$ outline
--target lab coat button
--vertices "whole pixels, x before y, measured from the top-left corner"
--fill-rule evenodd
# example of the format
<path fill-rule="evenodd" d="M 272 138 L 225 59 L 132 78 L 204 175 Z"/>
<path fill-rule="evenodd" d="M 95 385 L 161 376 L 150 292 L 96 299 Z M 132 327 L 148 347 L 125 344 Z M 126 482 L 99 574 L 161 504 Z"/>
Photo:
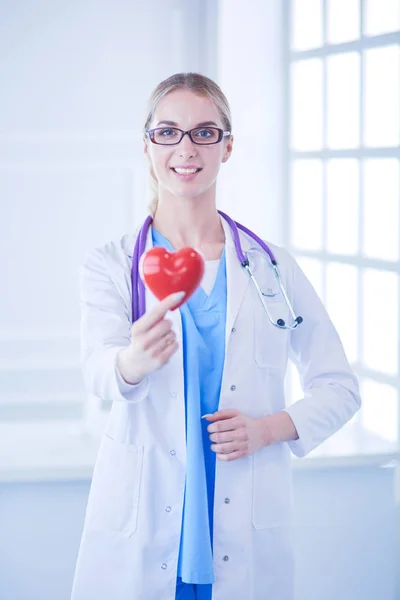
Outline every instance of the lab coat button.
<path fill-rule="evenodd" d="M 167 566 L 164 562 L 161 566 L 161 568 L 165 570 L 167 567 Z"/>
<path fill-rule="evenodd" d="M 236 387 L 235 385 L 231 385 L 230 389 L 232 390 L 230 391 L 235 391 Z"/>
<path fill-rule="evenodd" d="M 177 392 L 176 391 L 172 391 L 174 392 L 171 392 L 171 396 L 174 398 L 178 397 L 177 396 Z"/>
<path fill-rule="evenodd" d="M 227 504 L 231 503 L 230 502 L 230 499 L 229 498 L 225 498 L 224 502 Z"/>
<path fill-rule="evenodd" d="M 223 559 L 225 562 L 229 560 L 229 556 L 225 555 L 223 558 Z"/>
<path fill-rule="evenodd" d="M 170 452 L 170 454 L 174 456 L 176 453 L 177 452 L 173 449 L 171 449 Z"/>
<path fill-rule="evenodd" d="M 171 511 L 171 507 L 169 506 L 168 505 L 165 509 L 166 512 L 170 512 Z"/>
<path fill-rule="evenodd" d="M 236 332 L 236 328 L 234 326 L 231 331 L 233 332 L 231 333 L 235 333 Z"/>

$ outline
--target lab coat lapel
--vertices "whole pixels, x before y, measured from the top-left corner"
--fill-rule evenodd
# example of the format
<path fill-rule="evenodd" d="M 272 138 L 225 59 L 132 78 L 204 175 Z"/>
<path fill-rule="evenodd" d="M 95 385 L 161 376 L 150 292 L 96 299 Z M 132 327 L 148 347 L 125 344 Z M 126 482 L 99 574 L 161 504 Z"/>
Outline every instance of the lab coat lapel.
<path fill-rule="evenodd" d="M 227 287 L 227 306 L 226 323 L 225 346 L 225 351 L 227 350 L 229 339 L 233 325 L 239 310 L 246 290 L 249 283 L 249 275 L 240 262 L 237 255 L 232 232 L 229 225 L 225 219 L 221 216 L 221 221 L 225 234 L 226 265 Z M 249 248 L 249 243 L 246 237 L 239 230 L 239 234 L 242 250 L 245 251 Z"/>

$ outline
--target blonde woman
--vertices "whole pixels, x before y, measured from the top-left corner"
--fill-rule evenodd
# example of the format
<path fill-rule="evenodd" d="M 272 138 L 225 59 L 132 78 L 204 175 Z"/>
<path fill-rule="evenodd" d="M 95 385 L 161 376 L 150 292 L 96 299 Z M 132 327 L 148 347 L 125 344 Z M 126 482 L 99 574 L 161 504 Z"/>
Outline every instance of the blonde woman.
<path fill-rule="evenodd" d="M 292 256 L 280 246 L 266 243 L 216 209 L 216 183 L 219 169 L 231 156 L 233 145 L 231 116 L 227 100 L 217 84 L 201 74 L 177 74 L 160 83 L 153 93 L 144 130 L 144 151 L 148 159 L 154 194 L 149 216 L 140 231 L 90 252 L 82 270 L 82 365 L 88 392 L 112 402 L 112 409 L 96 460 L 72 594 L 72 600 L 293 600 L 292 507 L 291 452 L 302 458 L 345 424 L 360 407 L 359 388 L 339 338 L 319 298 Z M 141 282 L 136 267 L 142 253 L 156 245 L 175 252 L 188 245 L 201 250 L 207 267 L 199 289 L 182 305 L 182 294 L 171 295 L 160 302 Z M 286 408 L 283 383 L 289 356 L 301 374 L 304 397 Z"/>

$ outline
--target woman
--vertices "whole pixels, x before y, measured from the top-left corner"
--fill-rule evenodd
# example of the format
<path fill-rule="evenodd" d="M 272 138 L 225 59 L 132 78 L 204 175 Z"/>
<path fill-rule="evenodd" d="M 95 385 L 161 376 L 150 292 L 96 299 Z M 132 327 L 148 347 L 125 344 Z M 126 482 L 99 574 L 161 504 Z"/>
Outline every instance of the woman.
<path fill-rule="evenodd" d="M 151 209 L 153 220 L 144 247 L 162 246 L 171 251 L 190 246 L 201 250 L 206 262 L 205 275 L 200 286 L 189 300 L 174 311 L 182 296 L 172 295 L 160 302 L 146 290 L 146 312 L 132 324 L 132 290 L 130 272 L 137 233 L 90 252 L 82 271 L 82 357 L 84 378 L 89 392 L 113 402 L 106 431 L 103 435 L 94 471 L 72 595 L 73 600 L 186 600 L 196 598 L 214 600 L 293 600 L 293 561 L 291 540 L 292 496 L 290 449 L 298 458 L 306 455 L 346 423 L 360 407 L 358 382 L 348 363 L 339 338 L 319 298 L 291 255 L 279 246 L 268 244 L 277 259 L 279 271 L 294 311 L 305 320 L 295 330 L 280 329 L 271 325 L 247 272 L 237 258 L 231 227 L 216 210 L 216 181 L 220 166 L 230 158 L 233 142 L 229 105 L 220 88 L 212 80 L 197 74 L 177 74 L 162 82 L 152 94 L 143 143 L 156 193 Z M 254 251 L 254 242 L 246 233 L 240 233 L 241 246 L 248 255 L 261 290 L 273 291 L 267 303 L 274 315 L 290 321 L 291 317 L 265 253 Z M 284 380 L 288 356 L 295 362 L 301 376 L 305 397 L 285 409 Z"/>

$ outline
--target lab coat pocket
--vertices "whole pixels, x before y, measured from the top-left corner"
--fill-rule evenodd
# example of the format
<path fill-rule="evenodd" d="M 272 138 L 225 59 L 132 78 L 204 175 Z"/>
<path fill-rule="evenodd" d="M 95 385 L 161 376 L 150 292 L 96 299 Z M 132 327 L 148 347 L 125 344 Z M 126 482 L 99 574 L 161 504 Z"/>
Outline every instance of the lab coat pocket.
<path fill-rule="evenodd" d="M 254 345 L 255 361 L 259 368 L 270 368 L 272 372 L 277 369 L 282 368 L 285 363 L 285 352 L 287 352 L 288 336 L 288 330 L 278 328 L 271 323 L 259 299 L 253 310 L 254 320 Z M 276 322 L 280 317 L 287 321 L 287 307 L 285 301 L 268 302 L 268 298 L 266 301 L 272 318 Z"/>
<path fill-rule="evenodd" d="M 253 455 L 253 487 L 252 510 L 252 523 L 255 529 L 264 529 L 288 524 L 291 517 L 292 501 L 292 486 L 291 479 L 290 458 L 284 454 L 285 450 L 283 443 L 277 443 L 262 449 Z"/>
<path fill-rule="evenodd" d="M 99 450 L 93 475 L 86 516 L 86 526 L 92 529 L 113 531 L 129 537 L 136 531 L 143 458 L 143 446 L 126 444 L 114 440 L 107 436 L 103 435 Z"/>

